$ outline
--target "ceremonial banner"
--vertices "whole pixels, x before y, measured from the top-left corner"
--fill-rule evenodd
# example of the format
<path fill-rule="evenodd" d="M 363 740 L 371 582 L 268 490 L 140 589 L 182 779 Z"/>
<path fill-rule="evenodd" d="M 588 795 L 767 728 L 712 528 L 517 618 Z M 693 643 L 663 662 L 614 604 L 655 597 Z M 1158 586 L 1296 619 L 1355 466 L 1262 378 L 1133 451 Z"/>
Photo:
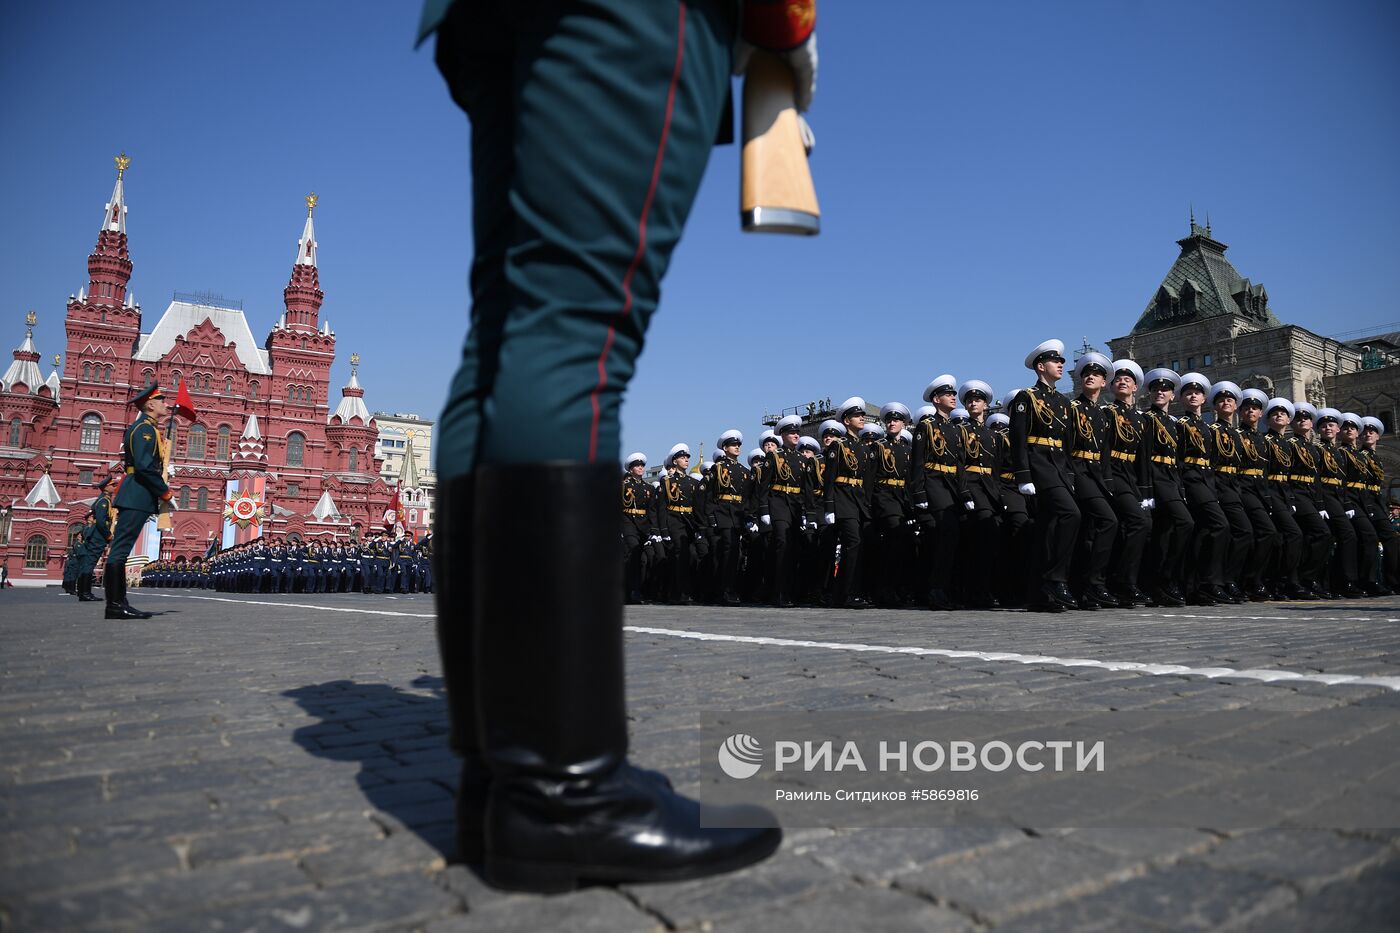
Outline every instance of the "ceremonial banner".
<path fill-rule="evenodd" d="M 232 479 L 227 482 L 223 513 L 224 518 L 221 545 L 221 549 L 226 549 L 261 537 L 264 523 L 271 509 L 266 499 L 266 477 L 258 476 L 246 480 Z"/>

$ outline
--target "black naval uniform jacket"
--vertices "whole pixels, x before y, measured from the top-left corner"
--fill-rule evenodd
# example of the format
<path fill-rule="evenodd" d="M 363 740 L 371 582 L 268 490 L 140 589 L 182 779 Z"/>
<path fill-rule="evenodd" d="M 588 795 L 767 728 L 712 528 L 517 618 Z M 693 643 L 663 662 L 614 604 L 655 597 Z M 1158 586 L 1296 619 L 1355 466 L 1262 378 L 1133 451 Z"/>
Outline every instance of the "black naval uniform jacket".
<path fill-rule="evenodd" d="M 709 489 L 705 497 L 710 525 L 719 530 L 742 529 L 747 522 L 752 498 L 753 477 L 751 472 L 738 460 L 725 456 L 715 461 L 710 476 Z"/>
<path fill-rule="evenodd" d="M 959 508 L 972 497 L 967 489 L 963 465 L 964 452 L 958 427 L 939 414 L 921 419 L 915 428 L 909 467 L 907 488 L 911 503 L 927 502 L 929 510 L 936 513 L 955 507 Z"/>
<path fill-rule="evenodd" d="M 1266 503 L 1275 514 L 1281 509 L 1291 513 L 1295 505 L 1294 490 L 1291 478 L 1294 468 L 1294 450 L 1288 439 L 1281 434 L 1271 429 L 1260 440 L 1260 450 L 1264 457 L 1264 476 L 1269 495 Z"/>
<path fill-rule="evenodd" d="M 820 455 L 810 458 L 803 458 L 803 463 L 807 470 L 807 478 L 814 503 L 824 501 L 826 480 L 825 449 Z M 808 518 L 813 524 L 817 524 L 817 517 L 814 511 Z"/>
<path fill-rule="evenodd" d="M 1105 453 L 1115 493 L 1131 492 L 1139 501 L 1153 497 L 1151 461 L 1145 452 L 1144 433 L 1151 427 L 1146 416 L 1131 405 L 1116 400 L 1106 408 L 1106 428 L 1103 436 Z"/>
<path fill-rule="evenodd" d="M 1386 486 L 1386 480 L 1384 468 L 1374 451 L 1370 449 L 1363 449 L 1360 455 L 1367 467 L 1369 474 L 1366 499 L 1368 515 L 1389 522 L 1389 512 L 1384 501 L 1382 493 Z"/>
<path fill-rule="evenodd" d="M 909 511 L 909 502 L 907 494 L 907 478 L 911 447 L 899 437 L 886 435 L 877 441 L 869 466 L 868 478 L 870 486 L 871 513 L 874 520 L 889 528 L 906 517 Z"/>
<path fill-rule="evenodd" d="M 684 537 L 688 538 L 703 528 L 703 498 L 701 484 L 689 475 L 668 473 L 660 481 L 658 506 L 659 524 L 665 534 L 673 538 Z"/>
<path fill-rule="evenodd" d="M 1038 490 L 1060 487 L 1073 491 L 1074 483 L 1065 444 L 1070 433 L 1070 402 L 1062 393 L 1038 380 L 1035 386 L 1018 392 L 1011 403 L 1009 435 L 1012 468 L 1017 484 L 1033 483 Z"/>
<path fill-rule="evenodd" d="M 779 446 L 777 450 L 767 454 L 761 473 L 761 485 L 758 491 L 757 502 L 759 515 L 771 515 L 775 505 L 780 509 L 785 507 L 793 525 L 799 524 L 802 517 L 811 514 L 815 507 L 812 483 L 812 472 L 804 465 L 802 456 L 796 451 Z"/>
<path fill-rule="evenodd" d="M 1275 509 L 1272 490 L 1266 476 L 1269 467 L 1264 438 L 1253 430 L 1236 429 L 1235 433 L 1239 441 L 1240 463 L 1236 482 L 1242 494 L 1255 496 L 1272 515 Z"/>
<path fill-rule="evenodd" d="M 1208 425 L 1212 449 L 1212 467 L 1215 473 L 1217 497 L 1222 502 L 1241 502 L 1240 474 L 1244 467 L 1242 447 L 1238 431 L 1230 425 L 1216 421 Z"/>
<path fill-rule="evenodd" d="M 1330 444 L 1324 443 L 1319 445 L 1318 478 L 1321 495 L 1335 497 L 1339 504 L 1346 505 L 1344 494 L 1347 476 L 1342 449 L 1334 441 Z M 1335 518 L 1339 517 L 1329 512 L 1330 517 Z"/>
<path fill-rule="evenodd" d="M 1295 503 L 1305 499 L 1315 511 L 1325 509 L 1318 480 L 1321 455 L 1317 444 L 1296 434 L 1288 438 L 1293 457 L 1293 466 L 1289 475 L 1295 496 Z"/>
<path fill-rule="evenodd" d="M 1146 459 L 1151 479 L 1151 497 L 1160 502 L 1183 501 L 1185 497 L 1182 475 L 1178 464 L 1179 456 L 1177 433 L 1177 419 L 1163 411 L 1153 408 L 1145 413 L 1141 456 Z"/>
<path fill-rule="evenodd" d="M 1177 432 L 1180 453 L 1179 462 L 1187 503 L 1200 504 L 1218 500 L 1218 493 L 1213 468 L 1214 444 L 1209 427 L 1200 415 L 1186 414 L 1177 420 Z"/>
<path fill-rule="evenodd" d="M 1078 499 L 1100 498 L 1111 501 L 1114 493 L 1110 471 L 1107 440 L 1110 414 L 1106 409 L 1082 395 L 1070 402 L 1071 429 L 1068 433 L 1070 467 L 1075 477 L 1074 490 Z"/>
<path fill-rule="evenodd" d="M 635 533 L 643 541 L 647 540 L 651 535 L 659 533 L 655 506 L 656 491 L 651 485 L 627 472 L 622 478 L 621 485 L 622 514 L 624 529 Z"/>
<path fill-rule="evenodd" d="M 825 488 L 823 497 L 824 511 L 829 514 L 834 514 L 837 520 L 853 519 L 864 522 L 870 518 L 869 494 L 866 488 L 867 463 L 869 458 L 868 448 L 865 444 L 854 441 L 848 436 L 843 436 L 825 449 Z"/>
<path fill-rule="evenodd" d="M 996 450 L 997 437 L 991 429 L 984 424 L 969 423 L 957 425 L 963 457 L 965 486 L 979 510 L 991 510 L 994 514 L 1001 510 L 1001 497 Z"/>
<path fill-rule="evenodd" d="M 1349 509 L 1355 509 L 1360 515 L 1366 515 L 1371 511 L 1368 507 L 1368 485 L 1370 477 L 1369 465 L 1364 462 L 1360 453 L 1353 447 L 1339 445 L 1337 451 L 1345 472 L 1344 491 L 1344 501 Z"/>

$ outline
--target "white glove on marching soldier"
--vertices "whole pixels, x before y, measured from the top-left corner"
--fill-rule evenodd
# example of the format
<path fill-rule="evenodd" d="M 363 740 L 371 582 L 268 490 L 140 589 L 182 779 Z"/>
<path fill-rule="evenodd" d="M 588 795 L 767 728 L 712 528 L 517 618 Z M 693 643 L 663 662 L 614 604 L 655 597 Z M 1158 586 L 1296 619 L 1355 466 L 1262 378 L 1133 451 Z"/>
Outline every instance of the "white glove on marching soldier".
<path fill-rule="evenodd" d="M 1141 505 L 1142 509 L 1149 511 L 1155 509 L 1155 498 L 1149 498 L 1142 500 Z"/>
<path fill-rule="evenodd" d="M 976 511 L 976 505 L 975 501 L 971 500 L 967 500 L 964 504 L 966 509 L 969 511 Z"/>
<path fill-rule="evenodd" d="M 929 503 L 925 501 L 924 501 L 914 503 L 915 509 L 926 510 L 929 508 Z"/>
<path fill-rule="evenodd" d="M 1329 520 L 1330 516 L 1326 510 L 1319 510 L 1318 514 L 1325 520 Z"/>
<path fill-rule="evenodd" d="M 1021 494 L 1029 496 L 1033 496 L 1036 495 L 1036 489 L 1033 483 L 1025 483 L 1019 485 L 1018 489 Z"/>
<path fill-rule="evenodd" d="M 835 513 L 829 512 L 825 513 L 824 520 L 827 525 L 832 525 L 835 523 L 836 519 Z"/>
<path fill-rule="evenodd" d="M 1353 509 L 1350 509 L 1345 512 L 1347 519 L 1354 519 L 1357 512 Z"/>
<path fill-rule="evenodd" d="M 763 525 L 767 526 L 771 525 L 771 515 L 763 515 L 760 517 Z"/>

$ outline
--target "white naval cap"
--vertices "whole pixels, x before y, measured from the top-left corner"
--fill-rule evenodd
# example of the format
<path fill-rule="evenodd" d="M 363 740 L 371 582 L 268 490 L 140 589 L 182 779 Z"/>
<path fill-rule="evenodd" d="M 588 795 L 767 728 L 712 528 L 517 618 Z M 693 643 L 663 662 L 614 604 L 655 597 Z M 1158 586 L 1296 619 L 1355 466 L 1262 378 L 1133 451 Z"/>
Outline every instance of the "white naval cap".
<path fill-rule="evenodd" d="M 701 468 L 702 473 L 707 473 L 712 469 L 714 465 L 713 461 L 709 460 L 704 460 L 706 461 L 702 461 Z"/>
<path fill-rule="evenodd" d="M 724 447 L 728 441 L 742 445 L 743 441 L 743 436 L 741 432 L 736 429 L 729 429 L 722 433 L 719 438 L 718 447 Z"/>
<path fill-rule="evenodd" d="M 636 463 L 640 463 L 646 466 L 647 460 L 646 454 L 639 452 L 635 452 L 628 455 L 624 462 L 626 467 L 630 467 Z"/>
<path fill-rule="evenodd" d="M 1326 420 L 1331 420 L 1340 424 L 1342 418 L 1342 414 L 1338 409 L 1330 407 L 1324 407 L 1318 411 L 1318 414 L 1316 419 L 1319 425 Z"/>
<path fill-rule="evenodd" d="M 748 452 L 748 461 L 750 465 L 757 461 L 761 461 L 766 459 L 765 453 L 759 448 L 754 448 Z"/>
<path fill-rule="evenodd" d="M 1293 419 L 1295 420 L 1301 417 L 1306 417 L 1311 420 L 1316 420 L 1318 416 L 1318 409 L 1314 406 L 1304 401 L 1295 401 Z"/>
<path fill-rule="evenodd" d="M 1205 376 L 1198 372 L 1193 371 L 1180 376 L 1180 380 L 1178 392 L 1182 392 L 1193 386 L 1199 388 L 1204 394 L 1209 393 L 1213 383 Z"/>
<path fill-rule="evenodd" d="M 1295 407 L 1291 400 L 1283 398 L 1276 397 L 1268 400 L 1265 407 L 1266 414 L 1271 412 L 1275 409 L 1281 409 L 1287 412 L 1290 421 L 1294 418 Z"/>
<path fill-rule="evenodd" d="M 872 424 L 868 424 L 860 429 L 859 436 L 863 438 L 872 436 L 879 437 L 883 437 L 885 433 L 883 429 Z"/>
<path fill-rule="evenodd" d="M 769 441 L 780 442 L 776 432 L 770 429 L 764 431 L 760 437 L 760 445 L 765 442 Z"/>
<path fill-rule="evenodd" d="M 1074 368 L 1074 377 L 1081 381 L 1088 366 L 1098 366 L 1102 371 L 1106 379 L 1112 374 L 1112 362 L 1103 354 L 1091 351 L 1080 357 Z"/>
<path fill-rule="evenodd" d="M 1257 388 L 1244 389 L 1240 397 L 1240 404 L 1242 408 L 1248 401 L 1257 404 L 1261 409 L 1267 407 L 1269 400 L 1266 394 Z"/>
<path fill-rule="evenodd" d="M 988 426 L 992 427 L 1005 426 L 1009 426 L 1009 416 L 999 412 L 989 416 L 987 420 Z"/>
<path fill-rule="evenodd" d="M 682 455 L 689 457 L 691 454 L 689 447 L 684 443 L 678 443 L 672 447 L 666 459 L 667 464 L 671 462 L 678 456 Z"/>
<path fill-rule="evenodd" d="M 807 448 L 817 452 L 821 451 L 821 443 L 812 437 L 803 435 L 799 440 L 799 448 Z"/>
<path fill-rule="evenodd" d="M 957 390 L 958 400 L 965 404 L 969 394 L 974 392 L 982 394 L 983 400 L 990 404 L 994 398 L 994 393 L 989 384 L 982 380 L 970 379 L 963 382 Z"/>
<path fill-rule="evenodd" d="M 1051 339 L 1038 344 L 1025 358 L 1025 366 L 1029 369 L 1034 370 L 1037 363 L 1043 359 L 1057 357 L 1062 363 L 1064 359 L 1064 345 L 1062 341 L 1057 339 Z"/>
<path fill-rule="evenodd" d="M 833 419 L 826 419 L 821 424 L 819 428 L 819 434 L 824 437 L 828 434 L 845 435 L 847 431 L 844 425 L 840 422 Z"/>
<path fill-rule="evenodd" d="M 923 405 L 915 412 L 914 417 L 916 421 L 921 421 L 925 418 L 932 417 L 937 413 L 937 409 L 931 405 Z"/>
<path fill-rule="evenodd" d="M 837 410 L 841 419 L 843 420 L 854 411 L 861 415 L 865 414 L 866 404 L 864 399 L 857 396 L 853 396 L 843 401 Z"/>
<path fill-rule="evenodd" d="M 723 450 L 719 448 L 715 448 L 712 452 L 710 461 L 706 461 L 707 466 L 704 467 L 707 469 L 714 464 L 712 463 L 725 457 Z"/>
<path fill-rule="evenodd" d="M 1001 408 L 1008 411 L 1015 398 L 1021 391 L 1026 391 L 1023 389 L 1014 389 L 1003 396 L 1000 402 Z"/>
<path fill-rule="evenodd" d="M 942 374 L 933 379 L 925 388 L 922 397 L 926 402 L 932 402 L 936 395 L 943 391 L 956 392 L 958 383 L 955 377 L 950 374 Z"/>
<path fill-rule="evenodd" d="M 1342 412 L 1341 421 L 1343 428 L 1350 424 L 1359 430 L 1362 425 L 1362 420 L 1359 414 L 1352 412 Z"/>
<path fill-rule="evenodd" d="M 880 420 L 883 421 L 887 420 L 891 414 L 895 414 L 907 423 L 910 419 L 910 412 L 906 405 L 899 402 L 890 402 L 883 406 L 880 411 Z"/>
<path fill-rule="evenodd" d="M 1230 394 L 1238 403 L 1241 399 L 1242 391 L 1238 385 L 1232 381 L 1227 380 L 1223 380 L 1211 386 L 1208 391 L 1208 402 L 1213 405 L 1218 397 L 1223 394 Z"/>
<path fill-rule="evenodd" d="M 1171 384 L 1173 392 L 1179 391 L 1182 381 L 1181 377 L 1175 372 L 1168 368 L 1154 368 L 1146 373 L 1144 377 L 1146 386 L 1150 388 L 1159 381 L 1165 381 Z"/>
<path fill-rule="evenodd" d="M 900 431 L 899 435 L 900 439 L 907 443 L 912 443 L 912 434 L 906 429 Z"/>
<path fill-rule="evenodd" d="M 1136 383 L 1139 388 L 1143 387 L 1145 381 L 1143 371 L 1139 365 L 1133 360 L 1124 358 L 1111 362 L 1111 369 L 1112 377 L 1115 378 L 1125 371 L 1132 375 Z"/>
<path fill-rule="evenodd" d="M 965 408 L 959 407 L 953 409 L 949 414 L 949 419 L 956 423 L 962 421 L 970 420 L 970 416 L 968 412 Z"/>
<path fill-rule="evenodd" d="M 1362 418 L 1362 427 L 1366 430 L 1375 430 L 1378 434 L 1383 436 L 1385 433 L 1385 427 L 1383 422 L 1378 418 L 1371 416 L 1366 416 Z"/>
<path fill-rule="evenodd" d="M 801 422 L 801 418 L 796 415 L 790 415 L 782 418 L 778 421 L 775 429 L 778 434 L 793 432 L 800 430 Z"/>

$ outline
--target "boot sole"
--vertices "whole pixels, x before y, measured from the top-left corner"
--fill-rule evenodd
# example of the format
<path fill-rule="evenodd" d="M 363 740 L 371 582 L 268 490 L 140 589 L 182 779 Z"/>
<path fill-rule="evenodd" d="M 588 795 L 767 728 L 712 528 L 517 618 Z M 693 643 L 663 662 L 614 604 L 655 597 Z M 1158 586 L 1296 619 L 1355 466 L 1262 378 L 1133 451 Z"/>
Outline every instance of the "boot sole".
<path fill-rule="evenodd" d="M 674 866 L 669 868 L 621 867 L 529 861 L 487 855 L 484 866 L 486 879 L 495 887 L 505 890 L 544 894 L 566 893 L 592 884 L 655 883 L 691 880 L 732 872 L 760 862 L 772 855 L 781 846 L 782 832 L 775 829 L 770 838 L 762 839 L 751 848 L 717 861 Z"/>

